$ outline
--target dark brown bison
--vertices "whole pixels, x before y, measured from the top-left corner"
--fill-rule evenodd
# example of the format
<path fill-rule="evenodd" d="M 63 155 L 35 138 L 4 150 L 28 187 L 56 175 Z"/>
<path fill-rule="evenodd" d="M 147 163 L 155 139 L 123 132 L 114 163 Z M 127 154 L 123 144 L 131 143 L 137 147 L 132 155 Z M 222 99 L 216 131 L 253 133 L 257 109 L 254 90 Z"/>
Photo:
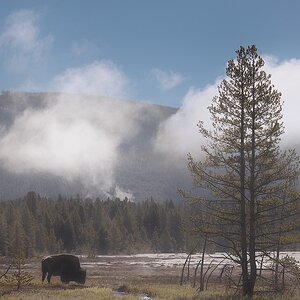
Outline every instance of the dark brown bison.
<path fill-rule="evenodd" d="M 48 256 L 42 260 L 42 281 L 43 283 L 45 278 L 47 274 L 47 280 L 49 284 L 52 276 L 60 276 L 61 282 L 64 283 L 68 283 L 72 281 L 82 284 L 84 284 L 86 279 L 86 270 L 82 269 L 80 266 L 79 258 L 77 256 L 69 254 L 61 254 L 55 255 Z"/>

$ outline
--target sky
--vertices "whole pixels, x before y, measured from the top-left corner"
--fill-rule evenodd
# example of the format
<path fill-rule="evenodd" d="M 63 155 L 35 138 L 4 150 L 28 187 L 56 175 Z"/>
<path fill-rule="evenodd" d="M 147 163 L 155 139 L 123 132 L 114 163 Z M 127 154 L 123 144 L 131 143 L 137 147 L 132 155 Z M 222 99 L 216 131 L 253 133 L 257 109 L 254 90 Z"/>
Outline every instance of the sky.
<path fill-rule="evenodd" d="M 199 135 L 197 125 L 200 119 L 210 126 L 207 108 L 218 91 L 218 85 L 225 76 L 226 63 L 235 57 L 235 51 L 241 46 L 256 45 L 265 62 L 265 70 L 272 75 L 272 82 L 282 94 L 284 122 L 286 131 L 283 140 L 284 146 L 300 147 L 299 117 L 300 49 L 300 0 L 254 0 L 250 1 L 234 0 L 154 0 L 150 1 L 134 0 L 84 0 L 38 0 L 0 0 L 0 91 L 23 91 L 62 92 L 131 100 L 179 108 L 177 113 L 161 123 L 153 141 L 153 151 L 186 163 L 186 153 L 198 153 L 203 141 Z M 85 98 L 79 97 L 71 101 L 63 96 L 49 102 L 43 110 L 28 109 L 16 119 L 11 127 L 0 130 L 0 165 L 12 172 L 40 171 L 63 176 L 69 180 L 79 177 L 108 189 L 115 184 L 115 168 L 122 157 L 121 146 L 128 138 L 138 134 L 141 110 L 127 105 L 108 101 L 103 107 L 95 99 L 87 103 Z M 56 144 L 63 145 L 58 150 Z"/>
<path fill-rule="evenodd" d="M 65 0 L 38 0 L 1 0 L 0 21 L 0 90 L 45 91 L 71 91 L 73 83 L 80 83 L 75 91 L 105 95 L 177 107 L 181 106 L 184 98 L 191 87 L 202 89 L 224 75 L 227 61 L 235 57 L 235 51 L 242 45 L 256 44 L 260 53 L 276 57 L 279 62 L 300 57 L 299 20 L 300 2 L 296 0 L 256 0 L 252 1 L 224 0 L 195 0 L 180 1 L 176 0 L 152 1 L 130 0 L 124 1 L 110 0 L 105 1 L 97 0 L 79 1 Z"/>

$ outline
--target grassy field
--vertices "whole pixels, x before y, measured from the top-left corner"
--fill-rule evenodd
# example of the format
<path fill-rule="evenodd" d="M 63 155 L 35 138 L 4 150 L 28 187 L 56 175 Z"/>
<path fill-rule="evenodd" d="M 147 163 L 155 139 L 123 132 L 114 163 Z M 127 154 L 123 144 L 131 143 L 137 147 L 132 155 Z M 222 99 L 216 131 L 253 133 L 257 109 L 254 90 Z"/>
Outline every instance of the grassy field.
<path fill-rule="evenodd" d="M 189 286 L 169 285 L 161 285 L 152 285 L 136 287 L 132 286 L 124 293 L 117 293 L 110 288 L 93 287 L 75 288 L 71 286 L 67 287 L 63 287 L 58 285 L 54 285 L 50 288 L 46 288 L 42 285 L 38 286 L 36 285 L 24 288 L 20 291 L 15 291 L 11 290 L 2 295 L 1 299 L 6 300 L 58 300 L 63 299 L 86 300 L 97 300 L 101 299 L 105 300 L 118 299 L 128 300 L 139 299 L 146 299 L 185 300 L 215 300 L 235 300 L 244 299 L 240 296 L 228 295 L 224 292 L 210 291 L 199 293 L 194 289 Z M 299 296 L 283 295 L 257 295 L 252 299 L 259 300 L 294 300 L 299 299 Z"/>
<path fill-rule="evenodd" d="M 7 285 L 2 278 L 0 282 L 0 298 L 4 300 L 8 299 L 31 300 L 49 300 L 69 299 L 82 300 L 105 299 L 103 300 L 117 299 L 132 300 L 130 299 L 159 300 L 202 300 L 232 300 L 238 300 L 243 298 L 239 295 L 235 295 L 233 290 L 226 291 L 224 284 L 217 280 L 212 280 L 208 287 L 208 291 L 200 293 L 189 284 L 179 286 L 181 271 L 181 266 L 155 266 L 151 263 L 145 264 L 136 261 L 126 262 L 122 259 L 109 257 L 110 262 L 105 264 L 98 259 L 89 264 L 82 260 L 83 266 L 87 268 L 87 280 L 85 285 L 71 284 L 67 285 L 61 283 L 58 277 L 52 277 L 51 284 L 41 282 L 40 259 L 32 259 L 26 265 L 24 270 L 30 272 L 34 278 L 29 286 L 21 287 L 20 291 L 16 291 L 16 287 Z M 264 293 L 254 297 L 255 300 L 293 300 L 300 299 L 300 294 L 291 295 L 286 293 L 277 295 Z M 6 262 L 0 258 L 0 275 L 5 268 Z"/>
<path fill-rule="evenodd" d="M 17 299 L 30 300 L 63 299 L 94 300 L 102 299 L 106 300 L 115 299 L 125 299 L 123 300 L 139 299 L 196 299 L 195 290 L 188 287 L 183 287 L 179 288 L 175 286 L 156 287 L 154 286 L 143 287 L 137 288 L 135 287 L 123 293 L 118 293 L 109 288 L 92 287 L 80 288 L 61 288 L 57 286 L 51 288 L 51 289 L 40 288 L 36 287 L 26 288 L 19 292 L 13 291 L 3 295 L 0 299 Z"/>

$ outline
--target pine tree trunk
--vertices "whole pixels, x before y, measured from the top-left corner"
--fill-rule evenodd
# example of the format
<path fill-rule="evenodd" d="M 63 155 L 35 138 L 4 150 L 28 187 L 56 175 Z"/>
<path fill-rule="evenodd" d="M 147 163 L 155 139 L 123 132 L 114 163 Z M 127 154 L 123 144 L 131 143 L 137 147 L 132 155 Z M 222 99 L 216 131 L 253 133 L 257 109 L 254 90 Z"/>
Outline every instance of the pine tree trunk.
<path fill-rule="evenodd" d="M 241 88 L 242 92 L 241 99 L 241 117 L 240 122 L 241 126 L 240 131 L 240 157 L 241 161 L 240 168 L 240 214 L 241 238 L 241 260 L 243 291 L 243 295 L 249 295 L 249 277 L 248 270 L 247 247 L 247 235 L 246 212 L 246 208 L 245 185 L 245 98 L 244 93 L 243 74 L 242 76 L 242 84 Z"/>
<path fill-rule="evenodd" d="M 256 259 L 256 230 L 255 207 L 255 179 L 256 157 L 256 146 L 255 131 L 256 111 L 255 92 L 256 88 L 255 87 L 255 67 L 253 59 L 252 62 L 252 110 L 251 117 L 252 121 L 251 128 L 251 145 L 250 180 L 250 207 L 249 230 L 249 245 L 250 267 L 250 295 L 253 295 L 255 285 L 256 281 L 257 272 Z"/>

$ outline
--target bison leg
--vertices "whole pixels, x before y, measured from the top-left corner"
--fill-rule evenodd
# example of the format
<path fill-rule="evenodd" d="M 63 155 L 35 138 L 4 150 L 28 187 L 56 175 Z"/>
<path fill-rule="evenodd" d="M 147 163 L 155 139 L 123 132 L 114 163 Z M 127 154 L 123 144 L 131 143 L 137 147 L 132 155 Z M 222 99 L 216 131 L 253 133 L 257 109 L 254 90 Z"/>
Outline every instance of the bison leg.
<path fill-rule="evenodd" d="M 48 269 L 44 263 L 43 261 L 42 263 L 42 282 L 44 282 L 46 275 L 48 271 Z"/>
<path fill-rule="evenodd" d="M 50 285 L 51 276 L 52 278 L 52 273 L 48 272 L 47 279 L 47 280 Z"/>
<path fill-rule="evenodd" d="M 47 272 L 48 271 L 43 271 L 42 274 L 42 282 L 44 282 Z"/>
<path fill-rule="evenodd" d="M 67 275 L 63 273 L 62 273 L 60 277 L 62 283 L 69 284 L 69 279 Z"/>

